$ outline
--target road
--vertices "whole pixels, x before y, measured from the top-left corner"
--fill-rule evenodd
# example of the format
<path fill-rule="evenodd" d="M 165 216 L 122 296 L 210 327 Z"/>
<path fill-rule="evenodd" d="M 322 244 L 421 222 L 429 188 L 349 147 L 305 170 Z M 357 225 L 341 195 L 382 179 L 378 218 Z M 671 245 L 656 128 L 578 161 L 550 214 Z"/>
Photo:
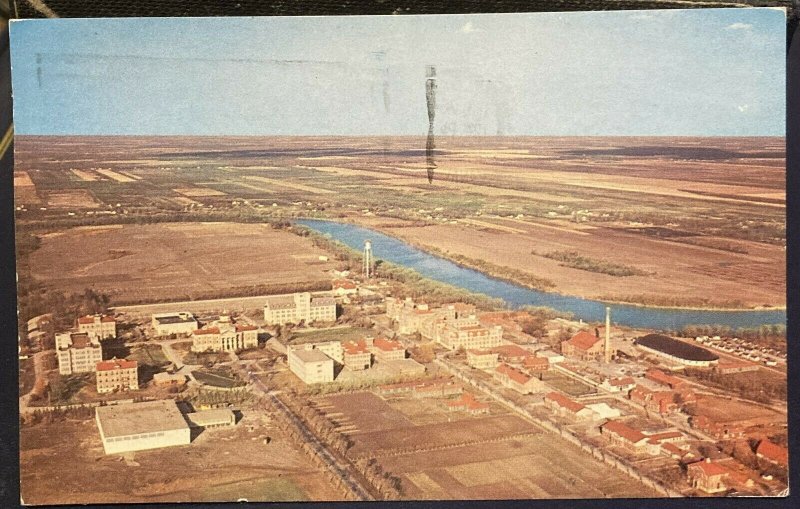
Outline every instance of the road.
<path fill-rule="evenodd" d="M 259 378 L 250 372 L 246 372 L 239 361 L 231 365 L 238 370 L 241 375 L 252 383 L 252 387 L 256 389 L 269 399 L 273 407 L 284 415 L 296 428 L 305 442 L 311 445 L 317 455 L 322 459 L 325 464 L 348 488 L 358 499 L 364 501 L 375 500 L 368 490 L 359 483 L 350 472 L 351 467 L 338 459 L 329 451 L 324 443 L 320 441 L 292 411 L 277 397 L 277 393 L 268 389 Z"/>
<path fill-rule="evenodd" d="M 19 397 L 19 410 L 20 414 L 26 413 L 29 409 L 29 405 L 31 394 L 38 384 L 40 377 L 44 376 L 44 371 L 42 365 L 44 356 L 53 351 L 51 350 L 44 350 L 36 353 L 32 355 L 34 370 L 35 380 L 34 386 L 31 391 L 24 395 Z"/>

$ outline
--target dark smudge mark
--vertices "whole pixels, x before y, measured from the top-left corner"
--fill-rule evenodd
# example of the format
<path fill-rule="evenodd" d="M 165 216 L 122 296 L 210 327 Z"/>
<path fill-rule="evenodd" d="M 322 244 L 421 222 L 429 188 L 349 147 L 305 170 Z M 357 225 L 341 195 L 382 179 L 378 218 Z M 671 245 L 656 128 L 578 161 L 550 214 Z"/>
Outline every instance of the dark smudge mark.
<path fill-rule="evenodd" d="M 426 147 L 426 154 L 428 181 L 432 183 L 434 172 L 436 165 L 434 161 L 434 151 L 435 147 L 434 138 L 434 126 L 435 112 L 436 70 L 435 66 L 427 66 L 426 91 L 427 106 L 429 125 Z"/>

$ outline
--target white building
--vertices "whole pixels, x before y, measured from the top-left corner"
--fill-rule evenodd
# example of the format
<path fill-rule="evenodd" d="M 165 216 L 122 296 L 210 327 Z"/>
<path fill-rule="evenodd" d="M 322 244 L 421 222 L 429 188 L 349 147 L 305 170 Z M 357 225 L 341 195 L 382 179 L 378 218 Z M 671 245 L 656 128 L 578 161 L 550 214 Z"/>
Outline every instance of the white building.
<path fill-rule="evenodd" d="M 216 321 L 200 329 L 194 330 L 191 335 L 192 339 L 192 345 L 191 350 L 195 352 L 206 352 L 237 351 L 258 347 L 258 328 L 254 326 L 235 324 L 229 316 L 223 315 Z"/>
<path fill-rule="evenodd" d="M 106 454 L 113 454 L 182 445 L 188 445 L 190 441 L 190 427 L 173 400 L 163 400 L 115 405 L 96 407 L 96 422 Z"/>
<path fill-rule="evenodd" d="M 264 307 L 264 320 L 269 325 L 281 325 L 289 323 L 310 323 L 315 321 L 332 322 L 336 320 L 336 300 L 331 297 L 316 297 L 312 298 L 309 292 L 269 296 Z"/>
<path fill-rule="evenodd" d="M 156 336 L 168 336 L 172 334 L 181 335 L 188 335 L 198 328 L 198 322 L 190 312 L 171 312 L 170 313 L 152 314 L 152 325 Z"/>
<path fill-rule="evenodd" d="M 107 315 L 96 314 L 79 317 L 76 322 L 78 332 L 87 333 L 90 338 L 99 340 L 112 339 L 116 338 L 116 323 L 114 317 Z"/>
<path fill-rule="evenodd" d="M 63 375 L 69 375 L 75 373 L 94 372 L 98 362 L 102 361 L 102 349 L 98 339 L 93 339 L 86 333 L 73 332 L 56 334 L 55 339 L 55 343 L 59 369 L 59 373 Z"/>
<path fill-rule="evenodd" d="M 305 345 L 298 347 L 289 347 L 287 354 L 289 369 L 306 384 L 323 383 L 333 382 L 334 378 L 334 363 L 332 359 L 320 350 L 315 348 L 304 348 Z"/>

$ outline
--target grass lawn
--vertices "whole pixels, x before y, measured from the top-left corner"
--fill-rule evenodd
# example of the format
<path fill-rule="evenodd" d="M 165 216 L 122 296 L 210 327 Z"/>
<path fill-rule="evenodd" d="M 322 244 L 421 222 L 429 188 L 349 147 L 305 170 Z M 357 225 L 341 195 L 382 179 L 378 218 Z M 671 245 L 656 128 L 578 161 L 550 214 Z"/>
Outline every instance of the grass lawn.
<path fill-rule="evenodd" d="M 163 353 L 161 346 L 153 344 L 146 344 L 134 346 L 126 358 L 129 360 L 134 360 L 138 362 L 140 366 L 143 365 L 159 366 L 170 363 Z"/>
<path fill-rule="evenodd" d="M 593 388 L 579 381 L 552 370 L 543 374 L 543 381 L 549 385 L 572 396 L 579 396 L 596 392 Z"/>
<path fill-rule="evenodd" d="M 242 385 L 240 381 L 217 374 L 201 371 L 193 371 L 192 373 L 197 381 L 207 385 L 225 388 L 233 388 Z"/>
<path fill-rule="evenodd" d="M 313 342 L 332 341 L 342 341 L 363 339 L 365 336 L 374 335 L 374 330 L 355 327 L 343 327 L 341 328 L 314 330 L 308 332 L 294 331 L 289 341 L 290 344 L 300 344 Z"/>

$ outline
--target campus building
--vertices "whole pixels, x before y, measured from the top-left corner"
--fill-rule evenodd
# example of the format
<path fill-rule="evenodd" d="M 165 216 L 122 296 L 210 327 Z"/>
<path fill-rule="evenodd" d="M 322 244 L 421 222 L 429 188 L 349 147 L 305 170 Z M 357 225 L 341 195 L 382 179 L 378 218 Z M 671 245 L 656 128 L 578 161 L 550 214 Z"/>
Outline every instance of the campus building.
<path fill-rule="evenodd" d="M 659 334 L 648 334 L 634 341 L 635 346 L 644 352 L 655 355 L 674 364 L 696 367 L 709 367 L 718 363 L 719 357 L 715 354 L 708 350 L 670 337 Z"/>
<path fill-rule="evenodd" d="M 394 341 L 382 338 L 377 338 L 372 341 L 372 351 L 377 359 L 383 362 L 405 359 L 406 351 L 402 344 L 398 341 Z"/>
<path fill-rule="evenodd" d="M 135 390 L 139 390 L 138 377 L 138 365 L 137 361 L 133 361 L 115 358 L 107 361 L 101 361 L 96 364 L 96 385 L 98 393 L 107 393 L 119 390 L 120 391 Z"/>
<path fill-rule="evenodd" d="M 289 323 L 297 324 L 301 322 L 310 323 L 315 321 L 332 322 L 336 320 L 336 300 L 331 297 L 313 297 L 307 292 L 272 296 L 268 297 L 264 309 L 264 320 L 269 325 L 281 325 Z"/>
<path fill-rule="evenodd" d="M 59 373 L 63 375 L 69 375 L 75 373 L 94 372 L 98 362 L 102 361 L 102 350 L 99 340 L 94 340 L 86 333 L 81 333 L 72 331 L 55 335 L 55 343 L 59 369 Z"/>
<path fill-rule="evenodd" d="M 202 328 L 195 330 L 191 333 L 192 343 L 191 350 L 195 352 L 215 352 L 238 351 L 258 347 L 258 328 L 254 326 L 236 324 L 229 316 L 223 315 L 217 320 Z"/>
<path fill-rule="evenodd" d="M 482 350 L 470 349 L 466 351 L 467 358 L 467 362 L 470 367 L 486 371 L 495 369 L 498 365 L 498 353 L 488 350 Z"/>
<path fill-rule="evenodd" d="M 541 391 L 545 388 L 541 381 L 505 363 L 502 363 L 495 369 L 494 376 L 503 386 L 510 388 L 522 394 L 528 394 Z"/>
<path fill-rule="evenodd" d="M 706 458 L 705 461 L 699 461 L 688 465 L 687 470 L 687 474 L 690 485 L 694 488 L 710 494 L 726 491 L 728 488 L 726 484 L 729 474 L 728 470 L 718 463 L 712 462 L 710 458 Z"/>
<path fill-rule="evenodd" d="M 96 408 L 96 422 L 106 455 L 181 445 L 188 445 L 190 441 L 190 427 L 173 400 L 156 401 L 100 406 Z"/>
<path fill-rule="evenodd" d="M 203 410 L 186 414 L 186 419 L 190 427 L 197 427 L 207 429 L 223 427 L 227 427 L 235 425 L 236 421 L 234 412 L 229 409 L 221 408 L 216 409 Z"/>
<path fill-rule="evenodd" d="M 171 312 L 169 313 L 152 314 L 152 326 L 156 336 L 168 336 L 173 334 L 180 335 L 188 335 L 198 328 L 198 322 L 190 312 Z"/>
<path fill-rule="evenodd" d="M 297 347 L 289 347 L 287 353 L 288 364 L 291 371 L 302 380 L 305 384 L 326 383 L 334 381 L 334 363 L 333 359 L 324 353 L 321 349 L 315 348 L 311 345 L 301 345 Z"/>
<path fill-rule="evenodd" d="M 112 339 L 116 338 L 116 322 L 113 316 L 97 314 L 80 317 L 76 320 L 76 324 L 78 332 L 84 333 L 88 334 L 91 339 L 99 340 Z"/>
<path fill-rule="evenodd" d="M 599 360 L 603 358 L 604 352 L 604 346 L 603 342 L 598 336 L 585 331 L 580 331 L 568 340 L 561 343 L 561 348 L 562 352 L 565 356 L 574 357 L 584 360 Z"/>
<path fill-rule="evenodd" d="M 568 417 L 577 420 L 593 419 L 593 411 L 584 405 L 569 398 L 557 392 L 551 392 L 545 395 L 544 400 L 545 406 L 553 411 L 558 415 Z"/>
<path fill-rule="evenodd" d="M 361 370 L 370 369 L 372 362 L 372 354 L 368 347 L 367 341 L 363 340 L 355 341 L 350 341 L 342 342 L 343 356 L 343 364 L 352 370 Z"/>
<path fill-rule="evenodd" d="M 489 349 L 502 345 L 502 340 L 503 330 L 501 326 L 495 326 L 487 327 L 482 325 L 473 314 L 465 318 L 457 318 L 452 320 L 444 321 L 442 326 L 438 330 L 434 339 L 444 346 L 450 349 Z"/>

